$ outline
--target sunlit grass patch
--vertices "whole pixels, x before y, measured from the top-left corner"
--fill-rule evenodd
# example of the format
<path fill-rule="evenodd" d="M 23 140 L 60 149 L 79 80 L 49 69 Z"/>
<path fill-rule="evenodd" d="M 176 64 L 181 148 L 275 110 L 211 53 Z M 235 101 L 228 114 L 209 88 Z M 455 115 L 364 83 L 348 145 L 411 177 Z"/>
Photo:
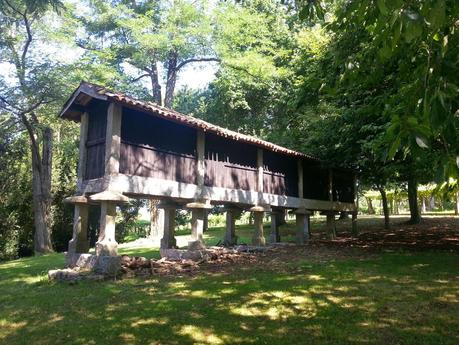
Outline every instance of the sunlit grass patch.
<path fill-rule="evenodd" d="M 226 274 L 202 271 L 197 276 L 133 278 L 115 281 L 95 282 L 82 282 L 75 285 L 47 282 L 47 269 L 63 266 L 63 256 L 59 253 L 0 264 L 0 344 L 180 344 L 301 344 L 305 343 L 326 344 L 459 344 L 459 254 L 452 252 L 412 252 L 392 251 L 358 259 L 348 258 L 336 260 L 332 256 L 320 261 L 312 261 L 305 257 L 292 258 L 273 268 L 260 265 L 244 265 Z M 122 253 L 139 256 L 155 257 L 159 252 L 156 248 L 122 248 Z M 208 236 L 214 240 L 222 234 L 217 231 L 209 231 Z M 242 238 L 251 236 L 251 231 L 249 227 L 241 231 Z"/>

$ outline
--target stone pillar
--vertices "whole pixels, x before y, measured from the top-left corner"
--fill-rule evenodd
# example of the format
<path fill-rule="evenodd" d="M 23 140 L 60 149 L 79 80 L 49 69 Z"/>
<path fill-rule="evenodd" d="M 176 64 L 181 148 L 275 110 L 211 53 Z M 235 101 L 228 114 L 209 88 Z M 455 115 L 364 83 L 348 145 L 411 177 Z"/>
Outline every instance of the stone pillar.
<path fill-rule="evenodd" d="M 357 217 L 357 213 L 356 211 L 352 213 L 352 235 L 354 236 L 358 236 L 358 230 Z"/>
<path fill-rule="evenodd" d="M 101 201 L 100 230 L 98 240 L 96 244 L 96 255 L 101 256 L 117 256 L 118 252 L 117 253 L 118 244 L 115 239 L 116 203 L 111 201 Z"/>
<path fill-rule="evenodd" d="M 210 200 L 200 200 L 186 204 L 187 208 L 191 209 L 192 214 L 191 227 L 192 229 L 191 240 L 188 244 L 188 250 L 197 250 L 204 249 L 205 247 L 203 240 L 204 223 L 205 215 L 208 209 L 211 209 Z"/>
<path fill-rule="evenodd" d="M 263 193 L 263 187 L 264 189 L 263 182 L 263 149 L 257 149 L 257 190 L 259 193 Z"/>
<path fill-rule="evenodd" d="M 311 212 L 307 210 L 303 209 L 299 209 L 295 211 L 296 219 L 296 243 L 299 244 L 304 244 L 308 239 L 309 241 L 310 227 L 310 216 Z"/>
<path fill-rule="evenodd" d="M 88 220 L 89 206 L 88 199 L 83 196 L 73 196 L 65 199 L 64 202 L 73 204 L 74 208 L 73 231 L 72 238 L 69 242 L 68 249 L 68 254 L 72 255 L 76 253 L 86 253 L 89 251 L 88 228 Z"/>
<path fill-rule="evenodd" d="M 203 241 L 204 221 L 205 214 L 205 210 L 201 208 L 196 208 L 192 209 L 191 230 L 191 241 L 189 241 L 188 246 L 189 250 L 197 250 L 205 248 Z"/>
<path fill-rule="evenodd" d="M 298 174 L 298 196 L 301 200 L 304 196 L 303 193 L 304 189 L 303 172 L 303 161 L 300 157 L 297 162 Z"/>
<path fill-rule="evenodd" d="M 280 241 L 280 234 L 279 230 L 278 217 L 279 211 L 274 211 L 272 212 L 271 213 L 271 225 L 270 232 L 269 243 L 279 243 Z"/>
<path fill-rule="evenodd" d="M 204 219 L 203 232 L 207 232 L 208 230 L 208 221 L 209 211 L 206 209 L 204 213 Z"/>
<path fill-rule="evenodd" d="M 267 212 L 271 211 L 269 207 L 257 206 L 252 207 L 248 210 L 253 213 L 254 223 L 255 230 L 252 239 L 252 244 L 256 246 L 263 246 L 266 244 L 266 240 L 264 236 L 263 224 L 263 220 L 264 212 Z"/>
<path fill-rule="evenodd" d="M 149 237 L 153 240 L 157 240 L 163 238 L 164 224 L 164 209 L 158 207 L 159 200 L 155 199 L 151 199 L 149 203 L 150 217 L 150 228 Z"/>
<path fill-rule="evenodd" d="M 86 253 L 89 251 L 88 228 L 88 223 L 89 205 L 81 204 L 75 204 L 74 208 L 73 230 L 73 234 L 72 238 L 69 242 L 68 251 L 73 254 L 76 253 Z"/>
<path fill-rule="evenodd" d="M 327 218 L 326 217 L 326 225 L 327 235 L 330 240 L 332 240 L 336 239 L 336 231 L 335 216 L 335 212 L 331 211 L 325 213 Z"/>
<path fill-rule="evenodd" d="M 106 136 L 105 159 L 105 175 L 109 176 L 118 174 L 119 172 L 120 149 L 121 143 L 121 127 L 122 107 L 118 104 L 114 103 L 110 103 L 108 107 L 107 116 Z"/>
<path fill-rule="evenodd" d="M 235 223 L 237 218 L 239 217 L 242 211 L 238 208 L 234 207 L 227 207 L 226 209 L 225 207 L 226 213 L 226 230 L 224 240 L 224 245 L 227 246 L 233 246 L 237 244 L 236 227 Z"/>
<path fill-rule="evenodd" d="M 162 249 L 169 249 L 177 247 L 174 233 L 175 231 L 175 223 L 176 209 L 176 205 L 172 204 L 161 204 L 157 207 L 160 207 L 164 209 L 164 227 L 163 236 L 161 240 L 160 247 Z"/>
<path fill-rule="evenodd" d="M 200 199 L 204 197 L 204 191 L 205 169 L 205 133 L 202 129 L 197 131 L 196 146 L 196 180 L 198 188 L 197 194 L 195 197 L 196 199 Z"/>
<path fill-rule="evenodd" d="M 127 203 L 130 199 L 121 193 L 108 190 L 104 191 L 90 196 L 90 199 L 95 202 L 100 202 L 101 206 L 100 223 L 99 236 L 96 245 L 96 255 L 101 256 L 117 256 L 117 248 L 118 244 L 115 239 L 116 209 L 116 205 L 122 203 Z"/>
<path fill-rule="evenodd" d="M 77 183 L 77 188 L 79 192 L 82 188 L 82 183 L 85 178 L 86 170 L 87 152 L 86 145 L 88 129 L 88 113 L 84 112 L 81 116 L 80 125 L 80 132 L 79 153 L 79 157 L 77 175 L 78 180 Z"/>

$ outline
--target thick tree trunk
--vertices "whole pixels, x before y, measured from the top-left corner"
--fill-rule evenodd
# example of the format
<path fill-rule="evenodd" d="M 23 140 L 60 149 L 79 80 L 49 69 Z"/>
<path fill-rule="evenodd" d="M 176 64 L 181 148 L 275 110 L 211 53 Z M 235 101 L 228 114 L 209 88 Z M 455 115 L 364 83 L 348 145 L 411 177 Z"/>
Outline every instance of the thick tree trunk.
<path fill-rule="evenodd" d="M 372 215 L 375 214 L 375 211 L 372 204 L 372 199 L 370 198 L 366 198 L 367 203 L 368 207 L 368 214 Z"/>
<path fill-rule="evenodd" d="M 384 188 L 380 187 L 378 189 L 381 195 L 382 204 L 383 208 L 384 220 L 384 227 L 385 229 L 389 229 L 390 227 L 390 220 L 389 209 L 388 205 L 387 196 L 386 192 Z"/>
<path fill-rule="evenodd" d="M 170 108 L 172 107 L 173 100 L 176 83 L 177 73 L 177 55 L 175 52 L 171 52 L 169 55 L 167 73 L 166 89 L 164 102 L 164 106 Z"/>
<path fill-rule="evenodd" d="M 33 194 L 34 224 L 35 228 L 34 241 L 34 250 L 36 254 L 44 254 L 52 251 L 51 232 L 50 234 L 51 224 L 50 210 L 51 208 L 51 178 L 52 156 L 52 132 L 50 128 L 43 129 L 42 154 L 40 160 L 39 148 L 34 140 L 31 146 L 32 154 L 32 172 Z"/>
<path fill-rule="evenodd" d="M 408 221 L 412 224 L 417 224 L 421 222 L 421 217 L 420 215 L 418 203 L 417 188 L 418 185 L 416 179 L 412 177 L 408 181 L 408 197 L 410 212 L 410 221 Z"/>
<path fill-rule="evenodd" d="M 151 239 L 160 238 L 163 236 L 164 218 L 164 211 L 158 208 L 158 204 L 160 203 L 160 200 L 156 199 L 151 199 L 150 202 L 149 206 L 150 212 L 150 231 L 149 236 Z"/>
<path fill-rule="evenodd" d="M 152 94 L 154 102 L 160 105 L 162 104 L 162 97 L 161 86 L 159 82 L 158 70 L 156 61 L 153 61 L 151 65 L 151 70 L 150 75 L 152 90 Z"/>

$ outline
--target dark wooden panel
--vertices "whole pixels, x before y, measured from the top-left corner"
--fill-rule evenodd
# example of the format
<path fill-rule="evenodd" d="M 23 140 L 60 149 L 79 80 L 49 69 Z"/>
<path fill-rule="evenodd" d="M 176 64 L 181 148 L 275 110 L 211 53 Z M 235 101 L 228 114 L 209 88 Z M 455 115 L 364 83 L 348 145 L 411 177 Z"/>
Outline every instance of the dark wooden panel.
<path fill-rule="evenodd" d="M 264 171 L 263 178 L 263 186 L 264 192 L 274 194 L 298 197 L 298 164 L 296 158 L 281 154 L 269 151 L 264 151 L 263 154 Z"/>
<path fill-rule="evenodd" d="M 87 159 L 85 175 L 85 179 L 93 179 L 103 177 L 105 170 L 104 161 L 105 163 L 105 142 L 101 142 L 103 143 L 95 144 L 87 146 Z"/>
<path fill-rule="evenodd" d="M 314 162 L 316 161 L 303 160 L 303 192 L 304 198 L 310 199 L 325 200 L 329 200 L 329 196 L 328 192 L 329 188 L 329 174 L 328 169 L 321 167 L 320 163 Z"/>
<path fill-rule="evenodd" d="M 194 157 L 164 151 L 143 146 L 135 145 L 126 142 L 122 142 L 121 147 L 121 157 L 123 157 L 120 162 L 120 172 L 124 174 L 141 176 L 146 177 L 152 177 L 181 182 L 195 184 L 196 182 L 196 161 Z"/>
<path fill-rule="evenodd" d="M 353 173 L 349 171 L 333 170 L 333 200 L 336 201 L 347 202 L 351 203 L 354 202 L 354 177 Z"/>
<path fill-rule="evenodd" d="M 88 132 L 86 145 L 87 155 L 85 173 L 85 179 L 93 179 L 102 177 L 104 175 L 105 167 L 105 143 L 107 119 L 107 103 L 103 102 L 95 101 L 90 104 L 87 110 L 88 112 Z"/>
<path fill-rule="evenodd" d="M 107 103 L 94 102 L 88 109 L 88 133 L 87 138 L 88 142 L 101 139 L 105 139 L 106 134 L 107 116 L 107 107 L 108 109 Z"/>
<path fill-rule="evenodd" d="M 192 128 L 159 118 L 151 115 L 136 111 L 127 108 L 123 108 L 123 113 L 121 131 L 121 139 L 126 142 L 168 152 L 191 156 L 195 157 L 196 143 L 196 130 Z"/>
<path fill-rule="evenodd" d="M 205 185 L 233 189 L 252 190 L 256 191 L 257 185 L 257 171 L 256 166 L 257 148 L 254 146 L 227 139 L 211 134 L 206 134 L 205 157 L 205 165 L 206 169 L 205 178 Z"/>
<path fill-rule="evenodd" d="M 196 130 L 191 128 L 130 109 L 123 108 L 123 113 L 121 131 L 121 140 L 122 138 L 120 165 L 120 173 L 147 177 L 151 177 L 196 184 Z"/>

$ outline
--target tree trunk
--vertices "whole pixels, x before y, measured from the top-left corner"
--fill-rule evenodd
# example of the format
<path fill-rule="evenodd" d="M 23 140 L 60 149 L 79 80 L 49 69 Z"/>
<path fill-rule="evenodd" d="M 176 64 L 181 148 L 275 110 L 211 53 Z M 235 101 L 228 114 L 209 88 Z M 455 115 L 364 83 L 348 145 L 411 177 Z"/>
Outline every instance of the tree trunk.
<path fill-rule="evenodd" d="M 387 195 L 385 189 L 381 187 L 378 188 L 378 189 L 381 195 L 382 204 L 384 217 L 384 227 L 385 229 L 389 229 L 390 227 L 390 220 L 388 203 L 387 199 Z"/>
<path fill-rule="evenodd" d="M 410 221 L 408 221 L 412 224 L 417 224 L 421 222 L 421 218 L 418 205 L 417 187 L 418 185 L 416 179 L 412 177 L 408 181 L 408 197 L 410 213 Z"/>
<path fill-rule="evenodd" d="M 426 203 L 426 198 L 424 197 L 422 197 L 422 207 L 421 212 L 425 214 L 427 212 Z"/>
<path fill-rule="evenodd" d="M 165 95 L 164 106 L 171 109 L 173 101 L 176 82 L 177 74 L 177 69 L 176 71 L 177 63 L 177 55 L 175 52 L 171 52 L 169 55 L 167 71 L 166 91 Z"/>
<path fill-rule="evenodd" d="M 161 238 L 163 236 L 164 218 L 164 211 L 158 208 L 158 204 L 160 203 L 160 200 L 156 199 L 151 199 L 150 202 L 149 206 L 150 212 L 150 229 L 149 238 L 153 239 L 157 238 Z"/>
<path fill-rule="evenodd" d="M 48 128 L 43 129 L 42 146 L 42 155 L 40 160 L 39 148 L 37 143 L 33 140 L 31 145 L 32 155 L 32 173 L 33 195 L 34 221 L 35 230 L 34 239 L 34 250 L 36 254 L 44 254 L 52 251 L 51 232 L 50 234 L 51 224 L 51 219 L 50 215 L 51 205 L 51 178 L 52 156 L 52 130 Z"/>
<path fill-rule="evenodd" d="M 162 104 L 162 99 L 161 86 L 159 82 L 158 72 L 157 63 L 156 61 L 153 61 L 151 65 L 151 71 L 150 75 L 152 90 L 152 94 L 154 102 L 160 105 Z"/>
<path fill-rule="evenodd" d="M 429 201 L 429 211 L 433 211 L 435 208 L 435 196 L 431 196 L 430 200 Z"/>
<path fill-rule="evenodd" d="M 368 207 L 368 214 L 372 215 L 375 214 L 375 211 L 372 204 L 372 199 L 370 198 L 366 198 L 367 203 Z"/>
<path fill-rule="evenodd" d="M 281 211 L 275 213 L 276 221 L 276 225 L 279 226 L 286 224 L 286 214 L 285 210 L 281 210 Z"/>
<path fill-rule="evenodd" d="M 455 195 L 455 215 L 459 215 L 459 192 L 456 192 Z"/>

